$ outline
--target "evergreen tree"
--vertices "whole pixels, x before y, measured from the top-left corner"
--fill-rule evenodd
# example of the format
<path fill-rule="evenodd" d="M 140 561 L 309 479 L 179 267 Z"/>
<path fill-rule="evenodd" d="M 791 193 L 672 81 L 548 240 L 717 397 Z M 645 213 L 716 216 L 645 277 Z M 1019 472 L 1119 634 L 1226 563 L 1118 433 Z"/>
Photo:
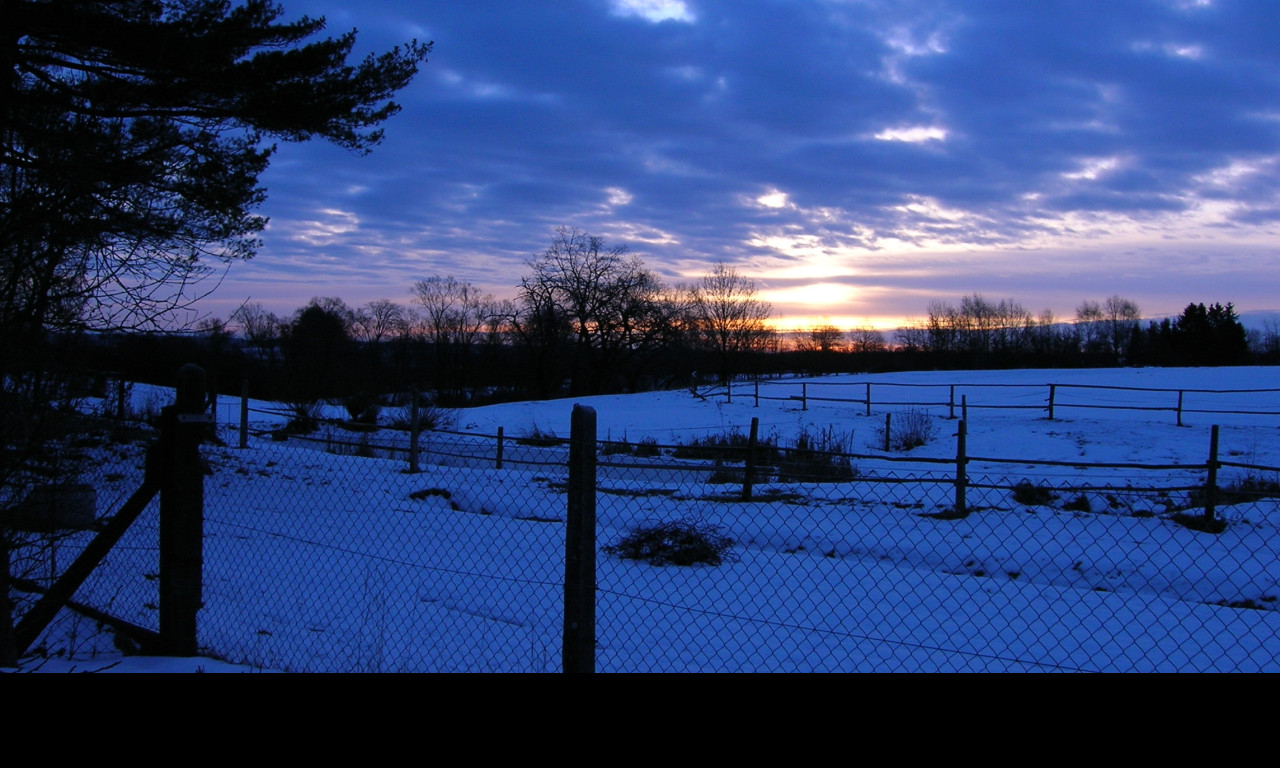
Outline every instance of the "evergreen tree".
<path fill-rule="evenodd" d="M 109 0 L 0 0 L 0 54 L 5 70 L 0 96 L 0 334 L 53 327 L 137 328 L 157 324 L 167 310 L 188 305 L 194 299 L 192 286 L 210 259 L 243 259 L 253 255 L 266 219 L 252 213 L 265 197 L 257 179 L 268 165 L 275 141 L 301 141 L 318 137 L 359 152 L 369 151 L 383 137 L 379 125 L 399 109 L 389 97 L 409 82 L 431 47 L 416 41 L 351 66 L 347 61 L 356 33 L 309 41 L 325 28 L 324 18 L 282 22 L 283 8 L 264 0 Z"/>

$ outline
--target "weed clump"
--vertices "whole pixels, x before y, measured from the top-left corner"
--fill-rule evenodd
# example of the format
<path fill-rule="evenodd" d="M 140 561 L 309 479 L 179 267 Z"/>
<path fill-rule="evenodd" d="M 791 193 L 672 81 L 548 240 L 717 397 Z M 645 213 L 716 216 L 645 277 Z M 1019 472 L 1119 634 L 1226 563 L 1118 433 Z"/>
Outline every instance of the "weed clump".
<path fill-rule="evenodd" d="M 1015 485 L 1012 492 L 1013 499 L 1020 504 L 1028 506 L 1045 506 L 1051 504 L 1055 497 L 1052 491 L 1047 486 L 1033 484 L 1030 480 L 1024 479 Z"/>
<path fill-rule="evenodd" d="M 686 518 L 681 520 L 650 522 L 631 529 L 619 541 L 601 548 L 604 553 L 626 559 L 646 561 L 653 565 L 684 565 L 704 564 L 717 566 L 733 556 L 731 550 L 735 542 L 719 526 L 697 518 Z"/>

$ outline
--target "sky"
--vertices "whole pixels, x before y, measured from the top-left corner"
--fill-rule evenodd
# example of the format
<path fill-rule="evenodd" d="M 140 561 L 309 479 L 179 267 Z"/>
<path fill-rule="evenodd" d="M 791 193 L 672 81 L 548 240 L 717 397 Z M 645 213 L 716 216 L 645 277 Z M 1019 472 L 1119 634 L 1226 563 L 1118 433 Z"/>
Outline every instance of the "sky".
<path fill-rule="evenodd" d="M 1232 302 L 1239 311 L 1280 310 L 1280 13 L 1268 0 L 754 0 L 566 0 L 533 3 L 498 0 L 284 0 L 286 16 L 325 16 L 332 34 L 358 29 L 357 56 L 418 38 L 436 44 L 416 80 L 397 97 L 404 110 L 386 124 L 386 141 L 366 158 L 319 143 L 281 146 L 262 182 L 269 196 L 259 212 L 272 219 L 257 259 L 231 267 L 201 308 L 224 318 L 247 300 L 286 315 L 314 296 L 339 296 L 354 306 L 383 297 L 410 304 L 413 281 L 448 274 L 508 299 L 559 226 L 573 226 L 629 248 L 668 284 L 690 283 L 722 261 L 754 281 L 783 326 L 891 327 L 927 316 L 929 304 L 976 293 L 1070 320 L 1079 304 L 1117 294 L 1135 301 L 1149 318 L 1177 314 L 1190 302 Z"/>
<path fill-rule="evenodd" d="M 659 566 L 597 554 L 597 670 L 605 672 L 750 671 L 1272 671 L 1280 670 L 1280 502 L 1223 496 L 1215 515 L 1228 526 L 1217 535 L 1183 528 L 1170 517 L 1202 482 L 1214 423 L 1220 424 L 1219 459 L 1239 464 L 1219 470 L 1222 488 L 1249 478 L 1274 484 L 1280 449 L 1280 392 L 1255 390 L 1275 369 L 1237 368 L 917 372 L 766 382 L 758 408 L 748 386 L 727 402 L 722 389 L 694 394 L 683 390 L 590 398 L 600 438 L 675 445 L 744 430 L 757 417 L 764 437 L 792 447 L 800 434 L 835 436 L 859 473 L 853 482 L 809 483 L 761 477 L 752 504 L 739 501 L 739 486 L 714 483 L 711 461 L 600 456 L 596 543 L 602 547 L 653 521 L 698 520 L 736 541 L 721 566 Z M 457 433 L 431 433 L 424 438 L 424 473 L 406 474 L 403 452 L 394 460 L 344 455 L 356 446 L 272 439 L 266 430 L 283 422 L 278 404 L 250 402 L 254 434 L 247 449 L 206 445 L 204 585 L 199 647 L 238 667 L 200 657 L 179 661 L 122 655 L 100 624 L 64 611 L 38 643 L 48 654 L 23 658 L 21 671 L 551 672 L 559 670 L 564 568 L 566 448 L 521 446 L 513 439 L 533 428 L 567 437 L 573 400 L 499 404 L 455 412 Z M 75 597 L 143 627 L 155 627 L 157 524 L 154 503 Z M 944 407 L 927 408 L 932 437 L 908 453 L 883 453 L 878 430 L 887 412 L 901 426 L 911 406 L 875 406 L 869 418 L 858 403 L 870 382 L 876 402 L 944 402 L 953 383 L 970 405 L 967 440 L 970 516 L 959 521 L 930 518 L 953 503 L 957 428 Z M 92 451 L 100 513 L 112 510 L 139 485 L 143 442 L 112 446 L 78 438 L 79 449 Z M 89 534 L 14 550 L 20 575 L 42 580 L 66 567 Z M 1022 479 L 1060 489 L 1049 497 L 1021 500 L 1009 490 Z M 232 447 L 240 404 L 224 401 L 217 414 Z M 493 467 L 497 428 L 507 435 L 504 470 Z M 139 409 L 163 391 L 136 384 L 131 393 Z M 1046 386 L 1058 383 L 1054 421 L 1045 419 Z M 1174 418 L 1175 389 L 1187 389 L 1183 427 Z M 393 444 L 396 433 L 384 430 L 369 437 L 374 444 Z M 793 399 L 804 384 L 812 400 L 805 409 Z"/>

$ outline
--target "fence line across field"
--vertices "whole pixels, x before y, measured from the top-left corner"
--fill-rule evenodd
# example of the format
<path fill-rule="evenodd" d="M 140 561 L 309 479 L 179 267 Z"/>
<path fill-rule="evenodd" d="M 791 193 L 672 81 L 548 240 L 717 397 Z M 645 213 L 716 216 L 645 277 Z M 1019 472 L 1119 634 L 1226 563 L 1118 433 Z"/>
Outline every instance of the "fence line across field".
<path fill-rule="evenodd" d="M 936 476 L 901 478 L 859 471 L 844 481 L 849 484 L 910 483 L 953 486 L 954 492 L 953 514 L 966 514 L 968 489 L 1000 489 L 1012 491 L 1017 487 L 1006 478 L 1003 483 L 972 483 L 968 477 L 972 465 L 1016 465 L 1026 468 L 1069 468 L 1076 471 L 1123 470 L 1147 473 L 1204 474 L 1204 482 L 1187 481 L 1143 486 L 1086 483 L 1060 490 L 1079 492 L 1113 491 L 1170 492 L 1197 492 L 1203 519 L 1213 521 L 1218 493 L 1217 471 L 1225 467 L 1241 468 L 1253 473 L 1280 473 L 1280 467 L 1222 461 L 1218 457 L 1218 426 L 1213 426 L 1204 464 L 1160 464 L 1040 460 L 1023 457 L 972 456 L 966 450 L 966 419 L 958 422 L 955 458 L 897 456 L 788 448 L 758 441 L 759 419 L 752 419 L 747 445 L 711 447 L 721 457 L 714 460 L 661 460 L 662 453 L 669 455 L 690 446 L 652 443 L 644 447 L 659 452 L 659 457 L 641 462 L 597 461 L 599 469 L 624 471 L 657 470 L 697 473 L 720 470 L 724 464 L 743 464 L 740 474 L 741 496 L 745 501 L 753 498 L 754 484 L 768 482 L 773 471 L 764 453 L 814 455 L 830 463 L 835 461 L 913 465 L 919 468 L 938 467 Z M 335 437 L 332 430 L 322 437 L 287 434 L 283 429 L 272 432 L 273 439 L 298 441 L 322 446 L 331 453 L 408 458 L 408 473 L 422 472 L 424 463 L 444 464 L 450 460 L 481 467 L 565 467 L 566 457 L 517 456 L 509 450 L 508 443 L 535 450 L 554 447 L 567 454 L 573 445 L 572 438 L 538 437 L 508 438 L 500 427 L 494 435 L 450 430 L 411 430 L 405 443 L 373 440 L 372 434 L 399 434 L 399 430 L 385 429 L 362 431 L 358 440 Z M 597 453 L 608 453 L 611 447 L 632 446 L 626 441 L 598 440 L 596 446 Z M 247 434 L 247 410 L 242 407 L 241 435 Z M 345 425 L 340 421 L 321 421 L 330 428 Z M 890 414 L 886 414 L 886 444 L 890 427 Z M 949 468 L 950 478 L 940 477 L 943 467 Z M 474 446 L 478 451 L 464 451 L 462 446 Z M 452 441 L 436 439 L 440 437 L 460 438 Z"/>
<path fill-rule="evenodd" d="M 1190 414 L 1264 416 L 1280 416 L 1280 405 L 1271 410 L 1188 407 L 1185 401 L 1187 395 L 1231 396 L 1236 395 L 1256 396 L 1280 393 L 1278 388 L 1241 389 L 1155 388 L 1102 385 L 1061 384 L 938 384 L 887 382 L 830 382 L 814 381 L 786 382 L 757 380 L 750 383 L 749 396 L 757 408 L 761 401 L 799 402 L 802 410 L 808 410 L 810 403 L 845 403 L 864 406 L 864 415 L 871 416 L 873 407 L 901 407 L 948 408 L 948 419 L 957 419 L 956 409 L 1017 410 L 1036 410 L 1045 412 L 1051 421 L 1060 409 L 1120 410 L 1144 412 L 1168 412 L 1176 414 L 1177 426 L 1183 426 L 1183 415 Z M 1145 393 L 1164 393 L 1176 396 L 1176 402 L 1166 405 L 1145 405 L 1098 402 L 1062 402 L 1058 396 L 1060 390 L 1102 391 Z M 1046 392 L 1045 399 L 1036 404 L 998 403 L 979 403 L 967 402 L 972 391 L 996 390 L 1005 391 L 1014 389 Z M 886 388 L 948 390 L 947 400 L 897 399 L 876 399 L 873 390 Z M 809 387 L 860 388 L 864 393 L 862 398 L 836 397 L 812 394 Z M 799 393 L 780 396 L 760 393 L 762 388 L 798 387 Z M 736 386 L 732 382 L 723 389 L 727 402 L 733 403 Z"/>

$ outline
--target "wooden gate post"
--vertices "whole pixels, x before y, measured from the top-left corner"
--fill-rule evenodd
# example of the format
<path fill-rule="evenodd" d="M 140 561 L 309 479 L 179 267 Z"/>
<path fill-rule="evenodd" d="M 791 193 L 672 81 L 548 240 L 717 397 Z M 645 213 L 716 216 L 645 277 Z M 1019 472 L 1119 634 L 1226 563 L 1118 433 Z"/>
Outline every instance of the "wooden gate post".
<path fill-rule="evenodd" d="M 197 614 L 202 604 L 203 528 L 203 499 L 204 465 L 199 452 L 200 439 L 208 434 L 210 418 L 207 412 L 205 374 L 199 366 L 188 364 L 178 371 L 175 403 L 162 409 L 161 453 L 163 464 L 160 506 L 160 615 L 161 653 L 174 656 L 194 656 L 197 652 Z"/>
<path fill-rule="evenodd" d="M 571 424 L 566 532 L 563 635 L 562 644 L 562 672 L 567 673 L 591 673 L 595 672 L 596 512 L 596 469 L 597 419 L 595 409 L 575 404 L 572 411 Z"/>

